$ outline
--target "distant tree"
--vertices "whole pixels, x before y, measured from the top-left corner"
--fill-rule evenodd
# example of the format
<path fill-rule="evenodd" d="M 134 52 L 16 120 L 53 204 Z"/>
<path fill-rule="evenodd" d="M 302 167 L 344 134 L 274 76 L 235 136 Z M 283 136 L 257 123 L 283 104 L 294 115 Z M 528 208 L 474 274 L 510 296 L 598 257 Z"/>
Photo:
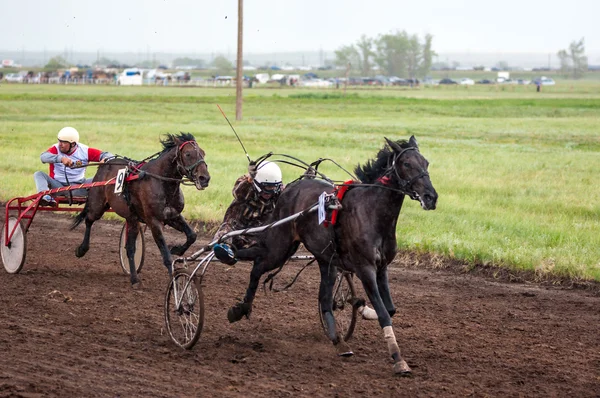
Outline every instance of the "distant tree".
<path fill-rule="evenodd" d="M 570 75 L 575 79 L 582 78 L 588 68 L 588 59 L 585 53 L 584 38 L 579 39 L 581 40 L 571 42 L 568 51 L 564 49 L 560 50 L 557 54 L 560 60 L 561 66 L 561 72 L 566 76 Z"/>
<path fill-rule="evenodd" d="M 205 61 L 201 59 L 194 59 L 186 57 L 182 57 L 184 58 L 176 58 L 173 62 L 173 66 L 177 67 L 178 66 L 194 66 L 200 68 L 204 67 L 205 63 Z"/>
<path fill-rule="evenodd" d="M 217 71 L 217 75 L 228 75 L 232 73 L 233 67 L 232 63 L 226 58 L 224 56 L 220 55 L 219 54 L 212 62 L 212 66 L 214 66 L 215 67 Z"/>
<path fill-rule="evenodd" d="M 570 59 L 569 55 L 565 49 L 561 49 L 557 54 L 558 57 L 560 61 L 560 70 L 561 74 L 565 77 L 568 77 L 570 72 Z"/>
<path fill-rule="evenodd" d="M 350 45 L 348 46 L 344 46 L 339 49 L 335 51 L 335 58 L 334 63 L 336 66 L 345 67 L 350 64 L 352 69 L 360 70 L 360 56 L 358 51 L 354 45 Z"/>
<path fill-rule="evenodd" d="M 409 44 L 409 38 L 407 33 L 405 31 L 392 34 L 388 34 L 380 35 L 376 41 L 376 50 L 375 61 L 378 66 L 389 75 L 392 76 L 406 77 L 410 75 L 407 65 L 407 56 Z"/>
<path fill-rule="evenodd" d="M 432 62 L 433 57 L 437 56 L 437 54 L 432 48 L 432 44 L 433 36 L 430 34 L 426 34 L 424 40 L 422 47 L 422 58 L 418 73 L 422 77 L 428 75 L 432 67 Z"/>
<path fill-rule="evenodd" d="M 49 60 L 45 67 L 47 69 L 61 69 L 66 68 L 70 65 L 69 64 L 62 56 L 55 56 Z"/>
<path fill-rule="evenodd" d="M 369 38 L 364 35 L 363 34 L 356 44 L 357 50 L 359 54 L 359 64 L 357 65 L 363 75 L 366 76 L 370 74 L 372 67 L 371 60 L 375 54 L 373 50 L 373 39 Z"/>
<path fill-rule="evenodd" d="M 433 57 L 437 55 L 432 48 L 432 35 L 426 35 L 422 43 L 417 35 L 409 35 L 405 31 L 380 35 L 377 39 L 369 38 L 363 35 L 356 44 L 343 47 L 336 51 L 335 65 L 344 66 L 350 63 L 353 69 L 357 69 L 364 75 L 370 75 L 374 65 L 378 65 L 383 72 L 389 75 L 408 77 L 423 77 L 427 75 L 433 66 Z"/>

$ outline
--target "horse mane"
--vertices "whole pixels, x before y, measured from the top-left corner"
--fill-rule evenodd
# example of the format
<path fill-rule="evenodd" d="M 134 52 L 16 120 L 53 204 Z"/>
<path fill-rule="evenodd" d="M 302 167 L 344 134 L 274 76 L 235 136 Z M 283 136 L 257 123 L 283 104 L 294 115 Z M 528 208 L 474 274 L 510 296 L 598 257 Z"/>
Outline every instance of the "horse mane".
<path fill-rule="evenodd" d="M 375 183 L 377 179 L 383 175 L 389 166 L 390 162 L 389 161 L 390 157 L 393 156 L 394 152 L 386 143 L 384 147 L 380 149 L 375 159 L 371 159 L 361 166 L 360 164 L 355 167 L 354 172 L 362 183 L 371 184 Z M 403 149 L 411 147 L 411 146 L 406 140 L 399 140 L 395 142 Z"/>
<path fill-rule="evenodd" d="M 177 144 L 186 141 L 195 141 L 195 137 L 189 133 L 181 132 L 177 135 L 171 134 L 165 134 L 165 138 L 161 139 L 160 141 L 163 147 L 163 153 L 179 145 Z"/>

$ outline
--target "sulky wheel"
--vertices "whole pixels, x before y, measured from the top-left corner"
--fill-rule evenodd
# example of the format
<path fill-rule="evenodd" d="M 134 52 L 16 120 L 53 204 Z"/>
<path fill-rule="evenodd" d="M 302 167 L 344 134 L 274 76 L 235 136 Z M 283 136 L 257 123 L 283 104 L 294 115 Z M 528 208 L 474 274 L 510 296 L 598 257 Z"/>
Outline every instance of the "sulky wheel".
<path fill-rule="evenodd" d="M 343 337 L 344 341 L 348 341 L 352 336 L 357 320 L 358 309 L 353 305 L 356 297 L 356 293 L 351 273 L 338 272 L 333 289 L 333 314 L 336 321 L 337 332 Z M 322 327 L 327 337 L 329 335 L 327 327 L 322 314 L 320 302 L 319 304 L 319 313 Z"/>
<path fill-rule="evenodd" d="M 145 245 L 144 228 L 140 227 L 138 235 L 136 241 L 136 249 L 135 253 L 134 260 L 136 267 L 137 272 L 140 273 L 144 263 L 145 253 Z M 129 263 L 127 256 L 126 248 L 127 228 L 127 224 L 126 222 L 120 234 L 119 250 L 119 254 L 120 264 L 124 273 L 128 275 L 130 274 L 130 270 Z"/>
<path fill-rule="evenodd" d="M 202 331 L 204 320 L 204 299 L 199 279 L 195 276 L 190 282 L 190 274 L 188 270 L 184 269 L 176 269 L 169 285 L 165 299 L 165 320 L 167 329 L 171 338 L 176 344 L 185 349 L 191 349 L 199 339 Z"/>
<path fill-rule="evenodd" d="M 13 274 L 19 273 L 25 263 L 27 242 L 26 239 L 26 233 L 21 222 L 20 222 L 14 217 L 9 217 L 7 221 L 8 227 L 8 236 L 16 225 L 16 228 L 7 247 L 5 244 L 5 240 L 7 235 L 6 225 L 2 226 L 1 242 L 0 243 L 1 256 L 4 267 L 7 272 Z"/>

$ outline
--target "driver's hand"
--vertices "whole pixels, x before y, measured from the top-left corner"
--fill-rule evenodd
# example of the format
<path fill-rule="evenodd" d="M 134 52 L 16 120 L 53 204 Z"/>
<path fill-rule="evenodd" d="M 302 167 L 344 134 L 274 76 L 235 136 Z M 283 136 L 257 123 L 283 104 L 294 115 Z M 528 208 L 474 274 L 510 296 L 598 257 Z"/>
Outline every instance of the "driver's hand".
<path fill-rule="evenodd" d="M 71 167 L 73 164 L 73 160 L 67 157 L 62 157 L 61 162 L 64 165 L 68 167 Z"/>
<path fill-rule="evenodd" d="M 257 167 L 256 163 L 257 162 L 251 161 L 248 166 L 248 172 L 251 178 L 254 178 L 256 175 L 257 171 Z"/>

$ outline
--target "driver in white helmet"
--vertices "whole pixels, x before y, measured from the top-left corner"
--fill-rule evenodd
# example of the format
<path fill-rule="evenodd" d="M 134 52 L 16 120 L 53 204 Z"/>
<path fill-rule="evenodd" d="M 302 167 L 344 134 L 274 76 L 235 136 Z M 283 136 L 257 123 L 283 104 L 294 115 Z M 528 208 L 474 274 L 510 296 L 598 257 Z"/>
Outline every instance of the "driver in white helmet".
<path fill-rule="evenodd" d="M 58 134 L 58 142 L 41 154 L 40 158 L 43 163 L 49 163 L 49 174 L 39 171 L 34 173 L 34 179 L 37 191 L 40 192 L 69 185 L 88 183 L 92 181 L 92 178 L 85 179 L 85 166 L 90 162 L 98 162 L 103 163 L 110 158 L 115 156 L 110 153 L 102 151 L 98 149 L 89 147 L 79 142 L 79 133 L 74 127 L 63 127 Z M 44 195 L 40 202 L 41 206 L 56 206 L 56 201 L 51 195 Z M 74 196 L 87 196 L 87 189 L 79 189 L 71 191 Z"/>
<path fill-rule="evenodd" d="M 263 225 L 272 212 L 279 196 L 284 187 L 282 183 L 282 173 L 278 165 L 274 162 L 264 161 L 257 165 L 251 164 L 249 168 L 249 173 L 242 176 L 236 180 L 232 192 L 234 199 L 226 211 L 223 222 L 212 239 L 217 240 L 230 231 L 256 227 Z M 213 249 L 217 258 L 223 262 L 232 265 L 237 261 L 233 251 L 230 246 L 224 243 L 218 243 Z M 257 242 L 255 237 L 239 235 L 232 239 L 233 246 L 237 249 L 254 246 Z"/>

